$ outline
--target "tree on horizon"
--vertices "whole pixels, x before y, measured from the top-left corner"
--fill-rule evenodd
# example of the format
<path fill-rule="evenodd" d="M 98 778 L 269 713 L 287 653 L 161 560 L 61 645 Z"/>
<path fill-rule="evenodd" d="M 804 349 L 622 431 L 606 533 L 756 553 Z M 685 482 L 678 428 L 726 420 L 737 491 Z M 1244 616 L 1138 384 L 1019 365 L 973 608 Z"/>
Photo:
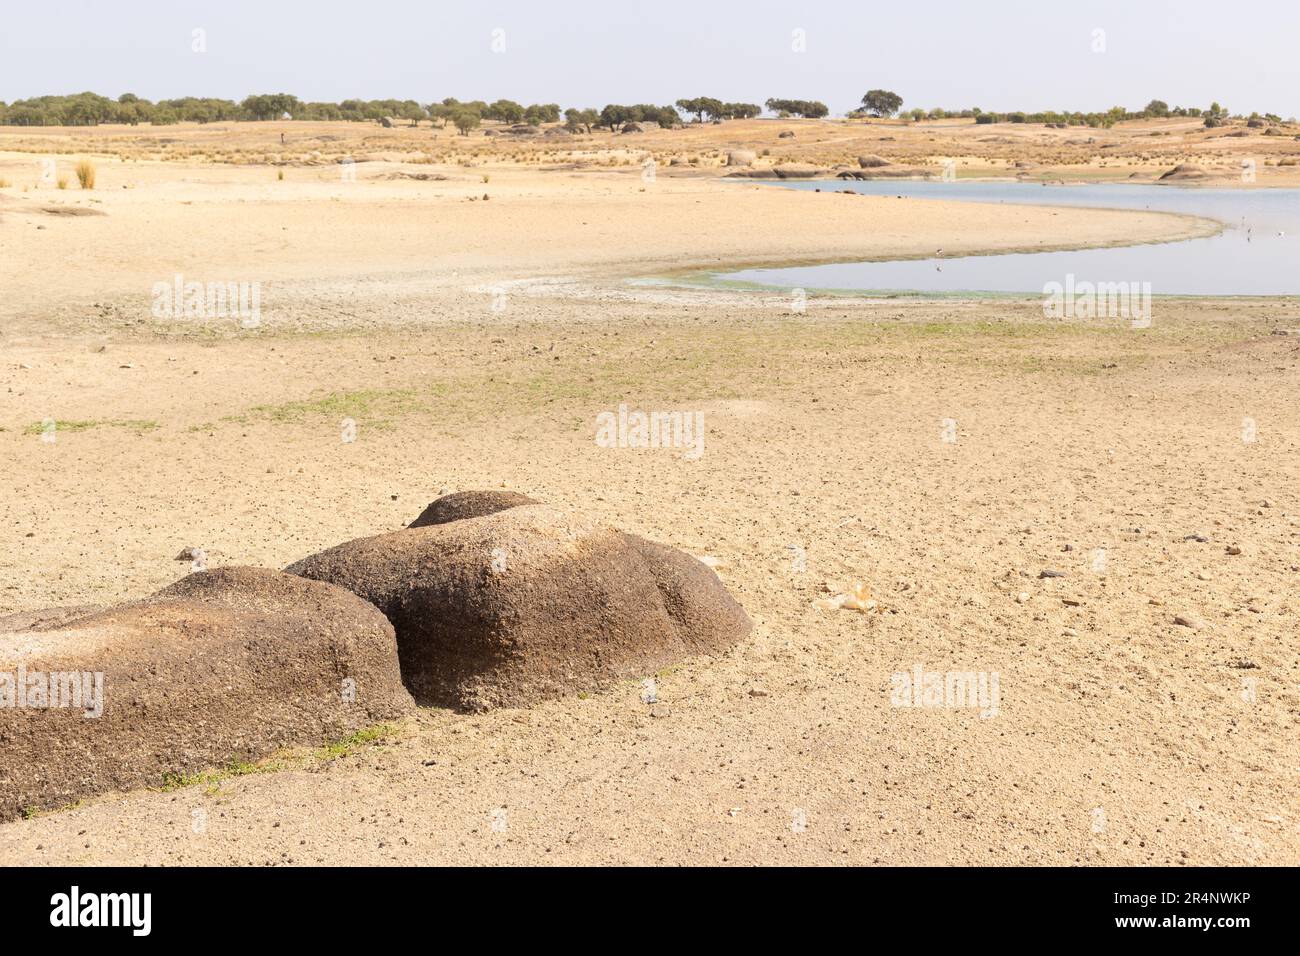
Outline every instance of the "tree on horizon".
<path fill-rule="evenodd" d="M 896 113 L 902 108 L 903 100 L 899 95 L 891 91 L 876 89 L 867 92 L 862 98 L 862 106 L 869 113 L 877 117 L 884 117 L 891 116 Z"/>

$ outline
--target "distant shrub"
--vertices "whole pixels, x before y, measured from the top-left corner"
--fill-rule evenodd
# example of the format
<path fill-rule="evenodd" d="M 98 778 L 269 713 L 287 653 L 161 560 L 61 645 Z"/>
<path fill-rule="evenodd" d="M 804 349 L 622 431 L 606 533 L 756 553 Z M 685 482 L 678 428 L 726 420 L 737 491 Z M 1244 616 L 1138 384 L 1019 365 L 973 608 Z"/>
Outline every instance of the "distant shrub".
<path fill-rule="evenodd" d="M 1229 115 L 1228 110 L 1215 101 L 1211 104 L 1210 108 L 1204 111 L 1204 125 L 1208 128 L 1214 128 L 1224 125 Z"/>
<path fill-rule="evenodd" d="M 456 114 L 453 120 L 454 124 L 462 136 L 468 136 L 470 131 L 480 126 L 481 122 L 480 114 L 466 110 Z"/>

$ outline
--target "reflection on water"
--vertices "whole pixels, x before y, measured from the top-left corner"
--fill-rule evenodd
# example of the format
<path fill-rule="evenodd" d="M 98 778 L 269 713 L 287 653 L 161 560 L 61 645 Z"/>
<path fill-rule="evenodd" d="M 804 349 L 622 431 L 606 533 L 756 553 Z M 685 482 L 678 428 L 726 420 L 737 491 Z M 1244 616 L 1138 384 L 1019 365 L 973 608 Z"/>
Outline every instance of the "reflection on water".
<path fill-rule="evenodd" d="M 1102 207 L 1176 212 L 1216 219 L 1226 225 L 1218 236 L 1169 243 L 1074 251 L 877 262 L 854 262 L 772 269 L 752 269 L 717 275 L 717 279 L 786 288 L 869 291 L 1042 293 L 1046 285 L 1073 276 L 1077 281 L 1148 283 L 1154 295 L 1300 295 L 1300 189 L 1210 189 L 1128 185 L 1047 186 L 1018 182 L 830 182 L 783 183 L 780 188 L 839 190 L 850 189 L 858 193 L 980 202 Z M 1068 217 L 1063 215 L 1062 241 L 1069 241 Z"/>

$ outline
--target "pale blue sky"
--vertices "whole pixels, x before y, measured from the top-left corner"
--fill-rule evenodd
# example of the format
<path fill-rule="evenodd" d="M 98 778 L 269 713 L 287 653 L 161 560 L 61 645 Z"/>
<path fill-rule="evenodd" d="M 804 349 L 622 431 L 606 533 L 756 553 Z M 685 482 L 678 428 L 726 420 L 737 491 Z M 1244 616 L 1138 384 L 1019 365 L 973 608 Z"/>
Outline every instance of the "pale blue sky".
<path fill-rule="evenodd" d="M 424 103 L 448 96 L 599 107 L 609 102 L 668 102 L 695 94 L 758 103 L 770 97 L 821 99 L 837 114 L 852 108 L 869 88 L 892 88 L 911 107 L 1101 110 L 1117 104 L 1137 110 L 1153 97 L 1204 108 L 1215 98 L 1234 110 L 1300 114 L 1300 1 L 1266 0 L 1234 4 L 1201 0 L 1139 0 L 1069 3 L 1058 0 L 1008 0 L 875 3 L 864 0 L 729 3 L 607 0 L 603 2 L 409 2 L 405 0 L 319 0 L 309 3 L 236 0 L 64 0 L 57 5 L 7 2 L 0 23 L 0 100 L 89 89 L 114 97 L 128 91 L 152 99 L 191 95 L 239 98 L 254 92 L 288 92 L 310 100 L 412 98 Z M 207 53 L 190 52 L 193 29 L 206 30 Z M 1105 30 L 1105 53 L 1093 53 L 1093 29 Z M 806 31 L 806 52 L 791 49 L 795 29 Z M 494 29 L 504 30 L 504 52 L 491 50 Z"/>

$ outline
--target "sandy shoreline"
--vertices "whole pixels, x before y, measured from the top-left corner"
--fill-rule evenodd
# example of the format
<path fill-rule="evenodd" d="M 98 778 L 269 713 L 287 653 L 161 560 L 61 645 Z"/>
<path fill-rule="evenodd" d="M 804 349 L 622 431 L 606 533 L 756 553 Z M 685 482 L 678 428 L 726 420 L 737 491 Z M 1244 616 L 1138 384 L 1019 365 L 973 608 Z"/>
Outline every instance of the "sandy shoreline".
<path fill-rule="evenodd" d="M 558 275 L 576 275 L 605 282 L 626 277 L 772 265 L 929 256 L 941 246 L 947 255 L 1040 251 L 1177 240 L 1213 234 L 1220 226 L 1212 221 L 1160 213 L 995 205 L 797 192 L 756 185 L 661 179 L 647 193 L 638 175 L 492 172 L 489 184 L 359 182 L 346 187 L 318 180 L 261 185 L 258 172 L 218 169 L 221 185 L 169 181 L 176 171 L 142 166 L 101 172 L 104 187 L 91 197 L 72 193 L 11 197 L 0 208 L 0 253 L 10 265 L 9 295 L 0 309 L 10 329 L 22 329 L 35 301 L 49 313 L 73 312 L 72 325 L 84 327 L 91 306 L 146 317 L 150 289 L 178 273 L 197 281 L 259 281 L 272 322 L 278 285 L 355 278 L 371 283 L 393 274 L 416 275 L 428 287 L 471 286 Z M 48 210 L 82 209 L 105 215 L 56 215 Z"/>

